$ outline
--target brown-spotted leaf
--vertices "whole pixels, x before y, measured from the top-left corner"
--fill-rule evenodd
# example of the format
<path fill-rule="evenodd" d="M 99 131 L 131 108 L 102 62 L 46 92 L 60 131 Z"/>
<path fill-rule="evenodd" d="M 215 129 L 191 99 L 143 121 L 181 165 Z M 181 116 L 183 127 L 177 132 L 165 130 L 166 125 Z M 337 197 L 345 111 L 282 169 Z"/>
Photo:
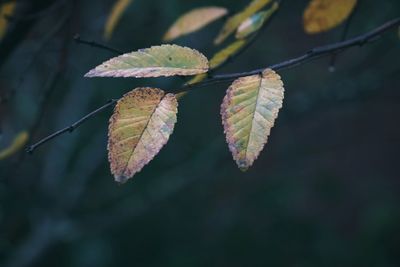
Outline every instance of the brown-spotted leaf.
<path fill-rule="evenodd" d="M 127 53 L 113 58 L 96 67 L 88 72 L 84 77 L 134 77 L 138 78 L 143 77 L 156 77 L 163 76 L 186 75 L 193 75 L 207 72 L 209 67 L 208 61 L 206 57 L 196 50 L 187 47 L 183 47 L 176 45 L 163 45 L 139 50 L 135 52 Z"/>
<path fill-rule="evenodd" d="M 197 8 L 190 11 L 186 13 L 176 20 L 176 22 L 172 25 L 163 38 L 164 41 L 170 41 L 175 39 L 181 36 L 194 32 L 204 27 L 214 21 L 226 15 L 228 11 L 224 8 L 220 7 L 215 7 L 207 7 Z"/>
<path fill-rule="evenodd" d="M 243 22 L 241 23 L 236 32 L 235 38 L 240 39 L 246 38 L 252 34 L 260 30 L 262 27 L 271 16 L 278 10 L 279 6 L 278 2 L 274 2 L 271 7 L 266 11 L 262 11 L 258 12 L 247 19 Z"/>
<path fill-rule="evenodd" d="M 114 4 L 110 13 L 107 19 L 104 30 L 104 39 L 109 40 L 111 37 L 117 24 L 121 18 L 124 12 L 130 4 L 131 4 L 132 0 L 116 0 L 115 4 Z"/>
<path fill-rule="evenodd" d="M 284 89 L 280 76 L 270 69 L 266 69 L 261 75 L 254 75 L 240 78 L 234 81 L 227 91 L 226 95 L 221 106 L 221 115 L 227 142 L 234 159 L 241 170 L 247 170 L 253 163 L 267 142 L 270 132 L 278 115 L 278 111 L 282 106 L 284 95 Z"/>
<path fill-rule="evenodd" d="M 110 117 L 108 147 L 111 170 L 117 182 L 124 183 L 151 161 L 154 157 L 167 142 L 172 132 L 177 119 L 177 100 L 173 94 L 165 94 L 161 89 L 143 87 L 135 89 L 124 95 L 118 102 L 111 118 Z"/>
<path fill-rule="evenodd" d="M 303 17 L 303 26 L 306 33 L 310 34 L 314 34 L 322 32 L 327 31 L 339 25 L 347 19 L 353 11 L 357 3 L 357 0 L 311 0 L 308 5 L 304 12 Z"/>
<path fill-rule="evenodd" d="M 220 32 L 214 41 L 215 44 L 219 44 L 221 43 L 235 31 L 242 22 L 254 14 L 259 11 L 272 1 L 270 0 L 254 0 L 250 2 L 250 3 L 245 9 L 231 17 L 227 20 Z"/>
<path fill-rule="evenodd" d="M 0 40 L 2 39 L 7 31 L 8 25 L 8 21 L 7 16 L 11 16 L 14 13 L 16 5 L 16 0 L 14 0 L 12 1 L 6 2 L 0 5 Z"/>

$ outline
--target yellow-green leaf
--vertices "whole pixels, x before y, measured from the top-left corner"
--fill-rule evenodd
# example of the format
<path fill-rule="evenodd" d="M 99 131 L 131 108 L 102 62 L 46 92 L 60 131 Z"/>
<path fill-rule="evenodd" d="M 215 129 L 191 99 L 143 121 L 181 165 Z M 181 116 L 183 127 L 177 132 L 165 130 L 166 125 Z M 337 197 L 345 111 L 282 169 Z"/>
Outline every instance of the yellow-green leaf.
<path fill-rule="evenodd" d="M 261 75 L 254 75 L 240 78 L 234 81 L 229 88 L 221 106 L 221 115 L 227 142 L 234 159 L 241 170 L 247 170 L 252 164 L 262 150 L 268 139 L 271 130 L 278 115 L 278 111 L 282 106 L 284 95 L 284 89 L 280 76 L 270 69 L 266 69 Z"/>
<path fill-rule="evenodd" d="M 6 159 L 14 154 L 24 147 L 29 138 L 29 136 L 28 132 L 24 131 L 22 132 L 20 132 L 14 139 L 10 146 L 0 151 L 0 160 Z"/>
<path fill-rule="evenodd" d="M 357 3 L 357 0 L 311 0 L 308 5 L 304 12 L 303 17 L 303 26 L 306 33 L 310 34 L 314 34 L 322 32 L 327 31 L 339 25 L 347 19 L 353 11 Z"/>
<path fill-rule="evenodd" d="M 237 40 L 218 52 L 211 58 L 209 63 L 210 65 L 210 69 L 214 69 L 218 67 L 222 64 L 224 63 L 231 57 L 241 50 L 247 43 L 247 41 L 243 40 Z"/>
<path fill-rule="evenodd" d="M 109 129 L 109 136 L 108 147 L 111 170 L 117 182 L 124 183 L 151 161 L 154 157 L 167 142 L 172 132 L 177 119 L 177 100 L 173 94 L 165 94 L 162 90 L 154 88 L 137 88 L 124 95 L 118 102 L 110 120 Z"/>
<path fill-rule="evenodd" d="M 272 6 L 266 11 L 262 11 L 255 14 L 250 17 L 243 22 L 238 28 L 235 36 L 237 39 L 241 39 L 246 38 L 253 33 L 258 31 L 264 24 L 275 12 L 278 9 L 279 5 L 277 2 L 274 2 Z"/>
<path fill-rule="evenodd" d="M 204 7 L 202 8 L 197 8 L 190 11 L 186 13 L 179 18 L 177 20 L 170 28 L 167 32 L 163 38 L 164 41 L 170 41 L 175 39 L 181 36 L 191 33 L 200 29 L 204 27 L 214 21 L 226 15 L 228 11 L 224 8 L 220 7 Z"/>
<path fill-rule="evenodd" d="M 1 4 L 0 9 L 0 41 L 4 36 L 7 31 L 8 25 L 8 23 L 7 16 L 11 16 L 14 13 L 16 5 L 16 1 L 14 0 L 15 1 L 11 1 Z"/>
<path fill-rule="evenodd" d="M 253 0 L 244 10 L 240 12 L 229 18 L 214 41 L 215 44 L 219 44 L 221 43 L 234 32 L 241 23 L 248 18 L 263 8 L 272 1 L 270 0 Z"/>
<path fill-rule="evenodd" d="M 107 19 L 104 30 L 104 39 L 109 40 L 111 37 L 113 33 L 115 28 L 122 16 L 124 12 L 130 4 L 131 4 L 132 0 L 116 0 L 116 1 Z"/>
<path fill-rule="evenodd" d="M 156 77 L 163 76 L 186 75 L 193 75 L 208 72 L 208 61 L 206 57 L 196 50 L 175 45 L 161 45 L 125 54 L 111 59 L 98 66 L 87 73 L 84 77 Z"/>

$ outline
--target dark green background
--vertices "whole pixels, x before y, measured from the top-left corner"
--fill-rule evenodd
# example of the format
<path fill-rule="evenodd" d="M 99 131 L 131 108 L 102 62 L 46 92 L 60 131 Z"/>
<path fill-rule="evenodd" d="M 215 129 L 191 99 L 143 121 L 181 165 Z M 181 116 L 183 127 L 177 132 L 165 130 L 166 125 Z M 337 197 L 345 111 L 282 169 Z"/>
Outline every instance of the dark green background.
<path fill-rule="evenodd" d="M 336 72 L 328 72 L 329 57 L 279 72 L 285 84 L 286 93 L 283 107 L 266 147 L 252 168 L 246 173 L 240 172 L 232 159 L 224 139 L 219 110 L 224 93 L 229 84 L 222 84 L 193 91 L 179 102 L 178 122 L 170 141 L 156 158 L 128 183 L 121 186 L 114 182 L 108 167 L 106 147 L 107 124 L 111 109 L 100 114 L 71 134 L 64 135 L 38 149 L 31 157 L 21 153 L 0 163 L 0 266 L 156 266 L 173 267 L 186 266 L 399 266 L 400 224 L 400 129 L 399 125 L 400 105 L 400 42 L 397 31 L 391 31 L 375 42 L 360 48 L 351 48 L 337 57 Z M 55 35 L 37 52 L 44 40 L 68 11 L 63 4 L 28 22 L 31 27 L 3 60 L 0 75 L 0 95 L 16 89 L 16 95 L 0 106 L 1 130 L 0 148 L 5 147 L 17 132 L 35 127 L 33 141 L 72 123 L 84 114 L 138 86 L 156 86 L 168 91 L 174 91 L 183 82 L 178 78 L 137 79 L 88 79 L 82 77 L 88 70 L 114 55 L 110 52 L 74 43 L 72 37 L 78 32 L 84 39 L 101 41 L 104 23 L 114 1 L 83 1 L 73 1 L 73 14 L 67 26 Z M 279 11 L 254 45 L 218 73 L 246 71 L 282 61 L 302 54 L 312 47 L 338 41 L 344 27 L 320 35 L 308 36 L 302 30 L 302 13 L 308 1 L 284 1 Z M 108 44 L 124 51 L 131 51 L 161 43 L 161 37 L 177 16 L 192 8 L 209 5 L 226 6 L 233 12 L 239 10 L 249 2 L 245 0 L 135 0 L 123 16 Z M 349 37 L 369 31 L 400 14 L 399 0 L 381 1 L 365 0 L 360 2 L 349 29 Z M 224 22 L 220 21 L 194 34 L 180 39 L 176 43 L 198 49 L 209 57 L 216 49 L 210 44 Z M 49 85 L 59 64 L 64 66 L 53 87 Z M 60 64 L 60 50 L 66 41 L 65 57 Z"/>

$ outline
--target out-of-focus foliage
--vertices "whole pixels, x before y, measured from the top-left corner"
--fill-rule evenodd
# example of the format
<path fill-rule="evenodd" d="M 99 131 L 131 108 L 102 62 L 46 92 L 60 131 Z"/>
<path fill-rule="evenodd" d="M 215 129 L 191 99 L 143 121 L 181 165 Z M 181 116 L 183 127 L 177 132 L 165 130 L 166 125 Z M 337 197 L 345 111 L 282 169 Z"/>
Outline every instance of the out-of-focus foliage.
<path fill-rule="evenodd" d="M 150 77 L 168 76 L 183 75 L 193 75 L 207 72 L 209 67 L 207 58 L 196 50 L 175 45 L 161 45 L 125 54 L 111 59 L 105 62 L 88 72 L 85 76 L 88 77 Z"/>
<path fill-rule="evenodd" d="M 0 9 L 0 40 L 1 40 L 7 31 L 8 23 L 8 16 L 12 16 L 15 10 L 16 4 L 16 0 L 11 0 L 13 1 L 6 2 L 1 4 Z"/>
<path fill-rule="evenodd" d="M 210 60 L 209 62 L 210 66 L 210 69 L 214 69 L 226 62 L 229 58 L 233 56 L 239 51 L 247 44 L 247 40 L 237 40 L 230 44 L 226 47 L 217 52 Z"/>
<path fill-rule="evenodd" d="M 164 41 L 171 41 L 181 36 L 191 33 L 200 29 L 204 27 L 214 21 L 226 15 L 228 11 L 226 8 L 218 7 L 205 7 L 201 8 L 197 8 L 190 11 L 178 18 L 163 37 Z"/>
<path fill-rule="evenodd" d="M 0 160 L 3 160 L 11 156 L 16 153 L 24 147 L 29 138 L 29 136 L 28 132 L 24 131 L 22 131 L 16 135 L 14 139 L 10 145 L 2 150 L 0 150 Z"/>
<path fill-rule="evenodd" d="M 261 75 L 256 75 L 244 77 L 235 80 L 228 90 L 221 106 L 221 115 L 227 142 L 234 158 L 239 168 L 243 171 L 247 170 L 258 156 L 267 142 L 268 137 L 278 115 L 279 110 L 282 106 L 284 95 L 284 89 L 280 76 L 270 69 L 266 69 Z"/>
<path fill-rule="evenodd" d="M 108 17 L 104 28 L 104 39 L 108 40 L 111 38 L 115 28 L 122 16 L 125 11 L 132 2 L 134 0 L 114 0 L 116 1 L 114 4 Z"/>
<path fill-rule="evenodd" d="M 272 15 L 276 12 L 279 7 L 279 6 L 278 2 L 274 2 L 271 7 L 266 11 L 262 11 L 255 14 L 243 21 L 237 29 L 235 37 L 238 39 L 242 39 L 247 37 L 253 33 L 258 31 Z"/>
<path fill-rule="evenodd" d="M 350 15 L 354 9 L 357 3 L 357 0 L 311 0 L 308 5 L 304 12 L 303 17 L 303 24 L 305 32 L 309 34 L 314 34 L 322 32 L 327 31 L 339 25 L 347 19 Z"/>
<path fill-rule="evenodd" d="M 173 94 L 166 94 L 162 90 L 154 88 L 137 88 L 123 96 L 118 102 L 115 108 L 114 113 L 110 120 L 109 129 L 109 136 L 108 147 L 111 170 L 114 175 L 117 182 L 124 183 L 136 173 L 140 171 L 160 150 L 167 142 L 176 122 L 177 106 L 177 101 Z"/>
<path fill-rule="evenodd" d="M 219 44 L 221 43 L 235 31 L 240 25 L 245 20 L 250 17 L 257 12 L 262 9 L 268 4 L 272 1 L 270 0 L 253 0 L 245 9 L 229 18 L 214 41 L 215 44 Z"/>

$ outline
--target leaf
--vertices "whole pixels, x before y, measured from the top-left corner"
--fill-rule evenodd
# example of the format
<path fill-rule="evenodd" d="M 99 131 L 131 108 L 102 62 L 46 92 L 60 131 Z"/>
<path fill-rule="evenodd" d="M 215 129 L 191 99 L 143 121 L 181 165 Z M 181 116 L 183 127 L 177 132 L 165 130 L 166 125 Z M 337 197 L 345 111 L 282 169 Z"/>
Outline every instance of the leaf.
<path fill-rule="evenodd" d="M 357 3 L 357 0 L 311 0 L 308 5 L 304 12 L 303 17 L 303 26 L 306 33 L 310 34 L 314 34 L 322 32 L 327 31 L 339 25 L 347 19 L 350 15 L 354 9 Z"/>
<path fill-rule="evenodd" d="M 145 88 L 137 88 L 127 93 L 118 101 L 113 114 L 110 119 L 108 148 L 111 170 L 117 182 L 124 183 L 151 161 L 154 157 L 167 142 L 172 132 L 177 119 L 177 100 L 173 94 L 165 94 L 161 89 L 143 87 Z"/>
<path fill-rule="evenodd" d="M 242 49 L 247 43 L 247 41 L 243 40 L 237 40 L 215 54 L 210 60 L 210 69 L 214 69 L 218 67 L 224 63 Z"/>
<path fill-rule="evenodd" d="M 265 23 L 275 12 L 279 8 L 279 4 L 276 2 L 274 2 L 270 9 L 266 11 L 262 11 L 255 14 L 250 17 L 241 23 L 236 32 L 236 33 L 235 37 L 238 39 L 242 39 L 246 38 L 253 33 L 256 32 L 261 29 L 261 28 Z"/>
<path fill-rule="evenodd" d="M 253 0 L 244 10 L 240 12 L 229 18 L 218 35 L 214 41 L 215 44 L 220 44 L 235 31 L 240 24 L 245 20 L 263 8 L 272 1 L 270 0 Z"/>
<path fill-rule="evenodd" d="M 202 8 L 197 8 L 190 11 L 186 13 L 179 18 L 177 20 L 170 28 L 164 36 L 163 39 L 165 41 L 170 41 L 175 39 L 181 36 L 191 33 L 200 29 L 204 27 L 214 21 L 226 15 L 228 11 L 224 8 L 220 7 L 204 7 Z"/>
<path fill-rule="evenodd" d="M 3 160 L 11 156 L 16 153 L 25 146 L 29 138 L 29 136 L 28 132 L 24 131 L 22 131 L 16 136 L 10 146 L 0 151 L 0 160 Z"/>
<path fill-rule="evenodd" d="M 134 77 L 138 78 L 143 77 L 156 77 L 163 76 L 186 75 L 193 75 L 208 72 L 208 61 L 206 57 L 196 50 L 175 45 L 162 45 L 160 46 L 154 46 L 150 48 L 140 50 L 136 52 L 127 53 L 109 60 L 98 66 L 87 73 L 84 77 Z"/>
<path fill-rule="evenodd" d="M 130 4 L 131 4 L 132 0 L 116 0 L 115 4 L 114 4 L 110 13 L 107 19 L 104 30 L 103 38 L 107 40 L 109 40 L 111 37 L 115 28 L 122 16 L 124 12 Z"/>
<path fill-rule="evenodd" d="M 1 4 L 0 9 L 0 40 L 3 38 L 7 31 L 8 25 L 8 21 L 7 16 L 10 16 L 14 14 L 16 5 L 16 1 L 11 1 Z"/>
<path fill-rule="evenodd" d="M 221 106 L 221 115 L 227 142 L 234 159 L 241 170 L 245 171 L 251 166 L 262 150 L 268 139 L 271 130 L 278 115 L 278 111 L 282 106 L 284 95 L 284 89 L 280 76 L 270 69 L 266 69 L 261 75 L 254 75 L 240 78 L 234 81 L 229 88 Z"/>

